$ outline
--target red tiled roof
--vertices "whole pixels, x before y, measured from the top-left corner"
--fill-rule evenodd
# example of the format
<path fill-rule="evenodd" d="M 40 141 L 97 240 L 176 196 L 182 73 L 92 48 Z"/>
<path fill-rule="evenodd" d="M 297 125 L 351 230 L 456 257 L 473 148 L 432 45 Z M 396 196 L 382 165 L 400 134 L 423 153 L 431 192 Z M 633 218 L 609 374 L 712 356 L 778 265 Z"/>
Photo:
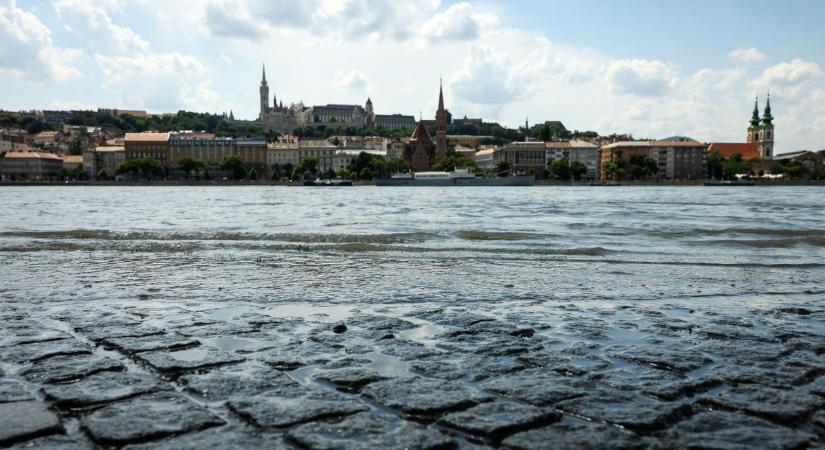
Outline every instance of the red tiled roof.
<path fill-rule="evenodd" d="M 723 158 L 727 159 L 738 153 L 742 156 L 743 160 L 748 160 L 756 158 L 760 158 L 757 143 L 710 143 L 708 150 L 708 154 L 714 151 L 718 151 Z"/>
<path fill-rule="evenodd" d="M 9 151 L 3 156 L 6 158 L 28 158 L 47 159 L 51 159 L 62 160 L 60 157 L 52 153 L 45 152 L 27 151 Z"/>

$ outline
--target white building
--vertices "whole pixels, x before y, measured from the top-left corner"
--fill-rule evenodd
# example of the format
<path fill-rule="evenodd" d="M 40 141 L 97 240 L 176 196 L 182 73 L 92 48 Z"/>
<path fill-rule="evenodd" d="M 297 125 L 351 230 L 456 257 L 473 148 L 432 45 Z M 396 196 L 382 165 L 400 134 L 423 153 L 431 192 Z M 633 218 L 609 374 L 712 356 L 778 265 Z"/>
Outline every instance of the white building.
<path fill-rule="evenodd" d="M 566 160 L 569 164 L 575 161 L 579 162 L 588 168 L 584 178 L 594 180 L 599 178 L 600 156 L 600 150 L 598 146 L 582 140 L 574 140 L 563 142 L 546 142 L 546 151 L 547 165 L 551 165 L 557 160 L 561 159 Z"/>

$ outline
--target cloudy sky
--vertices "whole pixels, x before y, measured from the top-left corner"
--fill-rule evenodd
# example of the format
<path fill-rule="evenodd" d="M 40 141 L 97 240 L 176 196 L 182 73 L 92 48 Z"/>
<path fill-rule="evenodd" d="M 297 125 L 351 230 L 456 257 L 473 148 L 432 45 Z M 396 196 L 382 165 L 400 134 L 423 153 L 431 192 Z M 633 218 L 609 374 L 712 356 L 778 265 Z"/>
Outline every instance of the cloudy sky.
<path fill-rule="evenodd" d="M 825 1 L 697 0 L 678 2 L 654 0 L 575 0 L 458 2 L 425 0 L 0 0 L 0 109 L 92 108 L 107 107 L 173 112 L 182 109 L 213 112 L 234 111 L 236 118 L 256 117 L 261 64 L 266 62 L 269 85 L 283 103 L 363 103 L 370 95 L 378 113 L 434 114 L 439 78 L 443 76 L 447 106 L 456 116 L 468 115 L 515 126 L 525 121 L 561 120 L 571 129 L 592 129 L 602 133 L 629 132 L 641 138 L 686 135 L 704 141 L 742 141 L 755 97 L 771 92 L 779 152 L 825 148 Z"/>

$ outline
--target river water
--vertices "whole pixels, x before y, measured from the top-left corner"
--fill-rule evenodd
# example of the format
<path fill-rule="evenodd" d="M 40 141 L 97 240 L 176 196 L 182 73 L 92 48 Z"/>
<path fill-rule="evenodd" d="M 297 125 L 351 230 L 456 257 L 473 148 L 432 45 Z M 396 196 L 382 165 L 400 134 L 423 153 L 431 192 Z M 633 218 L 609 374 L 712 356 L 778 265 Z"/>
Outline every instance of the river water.
<path fill-rule="evenodd" d="M 0 198 L 0 298 L 9 300 L 44 299 L 189 299 L 208 301 L 389 303 L 426 301 L 485 301 L 498 299 L 611 300 L 656 300 L 687 297 L 802 296 L 821 291 L 825 272 L 825 189 L 818 187 L 756 188 L 657 187 L 415 188 L 173 187 L 6 187 Z"/>

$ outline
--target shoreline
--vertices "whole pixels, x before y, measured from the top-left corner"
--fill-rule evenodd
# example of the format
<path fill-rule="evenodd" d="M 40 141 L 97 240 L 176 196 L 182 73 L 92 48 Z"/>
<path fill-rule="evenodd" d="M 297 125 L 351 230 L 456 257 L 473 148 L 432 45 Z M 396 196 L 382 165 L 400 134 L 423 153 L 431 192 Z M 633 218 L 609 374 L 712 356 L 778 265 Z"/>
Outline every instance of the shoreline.
<path fill-rule="evenodd" d="M 68 182 L 50 181 L 0 181 L 0 187 L 9 186 L 109 186 L 113 187 L 126 186 L 145 186 L 149 187 L 168 186 L 220 186 L 224 187 L 247 186 L 282 186 L 305 187 L 317 187 L 315 186 L 305 186 L 300 182 L 274 182 L 265 180 L 240 182 L 218 181 L 171 180 L 167 181 L 72 181 Z M 636 181 L 622 181 L 618 186 L 591 186 L 589 182 L 582 182 L 574 183 L 550 180 L 536 180 L 534 187 L 667 187 L 694 187 L 699 186 L 704 187 L 704 183 L 709 180 L 691 181 L 664 181 L 658 182 Z M 764 181 L 760 180 L 753 180 L 755 186 L 714 186 L 718 187 L 771 187 L 794 186 L 825 186 L 825 180 Z M 374 181 L 354 181 L 352 186 L 375 186 Z"/>

